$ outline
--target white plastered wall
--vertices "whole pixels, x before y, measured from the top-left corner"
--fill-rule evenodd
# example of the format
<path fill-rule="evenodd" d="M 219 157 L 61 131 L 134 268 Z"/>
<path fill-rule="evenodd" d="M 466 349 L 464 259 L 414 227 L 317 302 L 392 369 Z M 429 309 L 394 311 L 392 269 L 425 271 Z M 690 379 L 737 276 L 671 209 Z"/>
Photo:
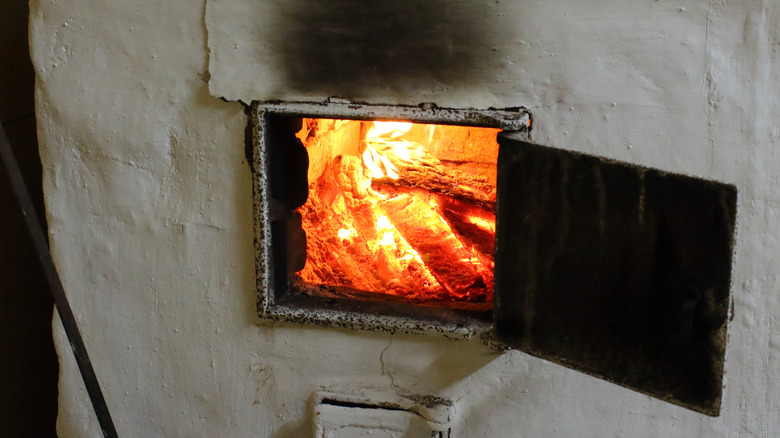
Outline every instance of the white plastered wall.
<path fill-rule="evenodd" d="M 736 314 L 730 328 L 724 408 L 719 419 L 702 416 L 514 351 L 498 354 L 474 341 L 261 323 L 254 310 L 250 172 L 242 150 L 245 121 L 242 104 L 220 100 L 285 97 L 265 93 L 283 93 L 270 55 L 258 49 L 248 56 L 230 58 L 219 42 L 229 41 L 239 48 L 259 42 L 241 31 L 254 16 L 241 9 L 258 2 L 197 1 L 37 0 L 31 1 L 31 47 L 37 74 L 37 112 L 52 251 L 121 437 L 301 437 L 312 431 L 311 395 L 321 385 L 364 382 L 383 387 L 437 394 L 456 400 L 453 436 L 602 437 L 772 437 L 780 434 L 780 303 L 779 190 L 780 156 L 780 3 L 772 1 L 524 1 L 495 3 L 502 27 L 511 26 L 499 75 L 456 90 L 428 91 L 418 99 L 453 107 L 526 106 L 533 111 L 535 141 L 737 184 L 739 192 L 738 230 L 733 287 Z M 58 430 L 61 437 L 101 436 L 59 320 L 54 326 L 62 367 Z M 381 103 L 415 103 L 408 94 L 360 96 Z M 240 76 L 257 66 L 255 79 Z"/>

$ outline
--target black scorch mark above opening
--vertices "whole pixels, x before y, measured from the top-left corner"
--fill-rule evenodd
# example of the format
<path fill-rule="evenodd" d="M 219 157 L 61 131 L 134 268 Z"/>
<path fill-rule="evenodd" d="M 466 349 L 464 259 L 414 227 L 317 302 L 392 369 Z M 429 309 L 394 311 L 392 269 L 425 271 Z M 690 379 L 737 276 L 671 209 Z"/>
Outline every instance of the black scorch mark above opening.
<path fill-rule="evenodd" d="M 414 1 L 402 0 L 387 0 L 380 2 L 368 2 L 356 0 L 339 0 L 324 2 L 305 0 L 291 0 L 278 4 L 277 37 L 275 51 L 282 60 L 282 67 L 287 85 L 299 91 L 348 98 L 371 92 L 416 89 L 456 86 L 490 79 L 493 61 L 499 57 L 496 43 L 507 38 L 506 32 L 494 27 L 498 14 L 493 6 L 463 1 L 441 0 Z"/>

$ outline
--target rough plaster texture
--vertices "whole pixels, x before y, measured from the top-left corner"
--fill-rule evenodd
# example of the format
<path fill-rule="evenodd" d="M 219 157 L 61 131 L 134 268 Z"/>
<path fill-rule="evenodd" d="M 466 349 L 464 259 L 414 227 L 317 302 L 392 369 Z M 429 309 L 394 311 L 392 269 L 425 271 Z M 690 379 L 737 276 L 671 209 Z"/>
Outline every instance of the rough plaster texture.
<path fill-rule="evenodd" d="M 605 437 L 771 437 L 780 435 L 780 343 L 778 282 L 780 190 L 778 186 L 780 121 L 780 4 L 772 1 L 730 1 L 574 0 L 490 2 L 489 13 L 479 12 L 480 31 L 508 37 L 485 52 L 489 70 L 468 68 L 455 81 L 423 91 L 396 84 L 389 88 L 357 87 L 353 98 L 383 103 L 430 101 L 452 107 L 525 106 L 533 110 L 535 141 L 737 184 L 739 192 L 738 231 L 733 286 L 735 315 L 730 327 L 724 407 L 719 419 L 699 415 L 514 351 L 498 354 L 477 342 L 451 341 L 434 336 L 413 336 L 261 323 L 254 308 L 250 173 L 243 154 L 244 113 L 241 104 L 217 99 L 320 98 L 316 91 L 287 89 L 274 53 L 266 50 L 263 29 L 276 23 L 270 1 L 139 1 L 35 0 L 31 2 L 32 53 L 37 75 L 37 108 L 52 250 L 121 437 L 301 437 L 313 433 L 312 394 L 322 385 L 365 382 L 371 385 L 439 395 L 455 400 L 452 436 Z M 58 320 L 53 325 L 62 363 L 58 430 L 61 437 L 100 436 L 95 419 Z M 485 47 L 474 43 L 468 58 L 479 61 Z M 239 57 L 225 52 L 250 47 Z"/>

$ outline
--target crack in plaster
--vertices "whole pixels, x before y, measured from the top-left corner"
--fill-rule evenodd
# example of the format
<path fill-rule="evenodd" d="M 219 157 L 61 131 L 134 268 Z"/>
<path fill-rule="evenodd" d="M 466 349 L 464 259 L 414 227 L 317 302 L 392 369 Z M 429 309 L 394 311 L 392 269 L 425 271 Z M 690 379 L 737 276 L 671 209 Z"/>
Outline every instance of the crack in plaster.
<path fill-rule="evenodd" d="M 390 336 L 389 341 L 387 345 L 380 354 L 379 359 L 380 363 L 381 377 L 386 375 L 389 377 L 391 385 L 396 391 L 400 390 L 399 386 L 395 384 L 393 375 L 388 371 L 385 370 L 385 365 L 384 356 L 386 352 L 392 344 L 393 337 L 392 339 L 393 334 L 391 332 Z"/>

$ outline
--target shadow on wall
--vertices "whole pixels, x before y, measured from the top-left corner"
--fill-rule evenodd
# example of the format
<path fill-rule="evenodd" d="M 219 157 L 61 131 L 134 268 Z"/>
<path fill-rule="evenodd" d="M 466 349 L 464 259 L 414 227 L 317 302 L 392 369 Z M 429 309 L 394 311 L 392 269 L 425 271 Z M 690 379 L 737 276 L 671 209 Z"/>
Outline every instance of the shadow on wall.
<path fill-rule="evenodd" d="M 56 433 L 58 363 L 51 332 L 53 302 L 18 205 L 4 167 L 0 165 L 0 437 L 55 437 Z M 41 162 L 38 152 L 33 98 L 34 72 L 29 56 L 28 39 L 28 5 L 26 0 L 0 0 L 0 122 L 12 148 L 26 184 L 31 193 L 39 218 L 43 219 L 43 195 L 41 187 Z"/>
<path fill-rule="evenodd" d="M 345 97 L 409 88 L 412 81 L 415 88 L 436 89 L 472 82 L 477 78 L 483 81 L 491 79 L 493 60 L 498 59 L 497 40 L 506 40 L 506 35 L 492 25 L 499 15 L 494 6 L 463 1 L 431 0 L 423 2 L 403 0 L 388 0 L 381 2 L 367 2 L 359 0 L 337 0 L 329 2 L 313 2 L 306 0 L 291 0 L 278 5 L 274 16 L 278 17 L 274 52 L 280 55 L 286 85 L 299 92 Z"/>

